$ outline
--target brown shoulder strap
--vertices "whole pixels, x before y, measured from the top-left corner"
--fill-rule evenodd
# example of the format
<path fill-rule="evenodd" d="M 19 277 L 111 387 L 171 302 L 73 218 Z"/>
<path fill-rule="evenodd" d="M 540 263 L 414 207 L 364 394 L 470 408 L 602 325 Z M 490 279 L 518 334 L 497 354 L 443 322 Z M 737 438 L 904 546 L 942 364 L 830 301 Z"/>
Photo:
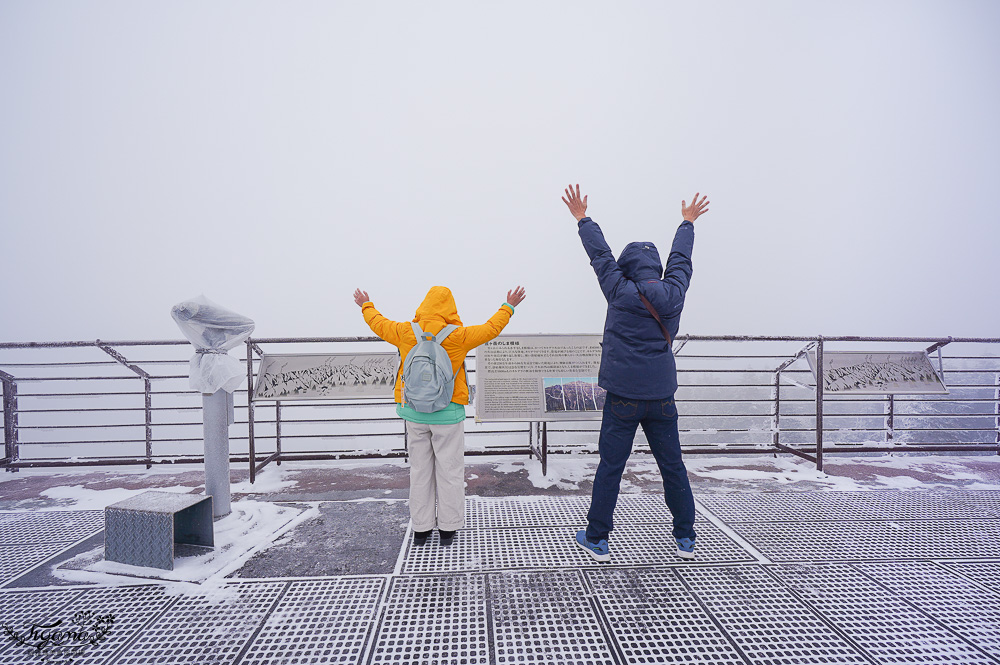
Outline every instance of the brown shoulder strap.
<path fill-rule="evenodd" d="M 672 343 L 668 330 L 660 318 L 660 317 L 647 298 L 640 292 L 638 292 L 639 297 L 646 308 L 658 323 L 669 347 Z"/>

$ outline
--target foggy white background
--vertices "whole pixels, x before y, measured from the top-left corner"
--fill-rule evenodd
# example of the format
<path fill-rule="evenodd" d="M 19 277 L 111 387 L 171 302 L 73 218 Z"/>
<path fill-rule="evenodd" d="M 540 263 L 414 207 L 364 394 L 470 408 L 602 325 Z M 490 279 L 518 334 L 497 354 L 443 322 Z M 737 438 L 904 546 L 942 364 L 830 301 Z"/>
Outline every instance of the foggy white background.
<path fill-rule="evenodd" d="M 600 332 L 606 309 L 561 193 L 567 183 L 579 182 L 616 255 L 629 240 L 652 240 L 666 260 L 682 200 L 708 193 L 712 210 L 697 222 L 693 277 L 680 334 L 813 334 L 997 336 L 1000 151 L 1000 4 L 989 0 L 790 2 L 177 2 L 0 0 L 0 281 L 0 341 L 180 339 L 169 308 L 200 293 L 257 321 L 256 337 L 370 335 L 351 296 L 361 286 L 389 318 L 409 319 L 429 286 L 440 283 L 453 289 L 465 324 L 484 322 L 518 283 L 529 293 L 506 332 Z"/>

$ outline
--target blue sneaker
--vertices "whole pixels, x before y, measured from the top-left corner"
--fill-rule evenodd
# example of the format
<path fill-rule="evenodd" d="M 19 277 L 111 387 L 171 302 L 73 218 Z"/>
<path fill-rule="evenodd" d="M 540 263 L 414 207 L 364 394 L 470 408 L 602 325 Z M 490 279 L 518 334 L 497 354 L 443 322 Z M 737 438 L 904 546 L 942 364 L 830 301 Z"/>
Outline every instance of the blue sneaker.
<path fill-rule="evenodd" d="M 576 533 L 576 543 L 585 550 L 598 562 L 609 562 L 611 558 L 607 540 L 602 540 L 595 544 L 586 539 L 586 530 L 581 530 Z"/>
<path fill-rule="evenodd" d="M 675 539 L 677 546 L 677 553 L 681 558 L 688 559 L 694 559 L 695 542 L 695 538 L 679 538 Z"/>

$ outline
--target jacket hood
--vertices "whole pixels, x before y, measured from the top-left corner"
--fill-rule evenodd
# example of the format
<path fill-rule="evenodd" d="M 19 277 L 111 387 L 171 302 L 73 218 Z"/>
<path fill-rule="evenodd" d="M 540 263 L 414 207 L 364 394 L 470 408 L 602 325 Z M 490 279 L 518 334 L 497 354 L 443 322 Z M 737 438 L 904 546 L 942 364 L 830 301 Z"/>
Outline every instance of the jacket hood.
<path fill-rule="evenodd" d="M 623 250 L 617 261 L 626 278 L 633 280 L 646 279 L 659 279 L 662 275 L 663 269 L 657 249 L 652 242 L 634 242 L 628 244 Z"/>
<path fill-rule="evenodd" d="M 443 325 L 452 324 L 463 326 L 462 322 L 458 315 L 456 302 L 449 288 L 441 286 L 433 286 L 428 292 L 424 300 L 417 309 L 413 321 L 418 323 L 426 321 L 437 320 L 443 321 Z"/>

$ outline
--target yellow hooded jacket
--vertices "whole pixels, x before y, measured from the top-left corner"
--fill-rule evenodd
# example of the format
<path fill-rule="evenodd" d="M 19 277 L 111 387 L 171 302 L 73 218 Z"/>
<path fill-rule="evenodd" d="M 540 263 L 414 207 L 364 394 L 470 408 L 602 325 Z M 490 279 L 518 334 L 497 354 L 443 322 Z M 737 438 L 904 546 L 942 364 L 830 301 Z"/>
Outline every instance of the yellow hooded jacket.
<path fill-rule="evenodd" d="M 503 305 L 485 324 L 465 327 L 459 317 L 455 301 L 450 289 L 442 286 L 433 286 L 417 309 L 414 320 L 425 333 L 438 334 L 448 323 L 460 326 L 447 337 L 442 345 L 452 361 L 452 373 L 457 372 L 451 401 L 462 405 L 469 404 L 469 390 L 464 372 L 458 372 L 467 355 L 472 349 L 498 336 L 510 320 L 513 310 L 509 305 Z M 407 354 L 418 343 L 409 322 L 398 322 L 387 319 L 375 308 L 372 302 L 365 302 L 361 308 L 365 321 L 376 335 L 399 349 L 401 359 L 395 386 L 395 402 L 403 404 L 403 389 L 402 370 Z"/>

